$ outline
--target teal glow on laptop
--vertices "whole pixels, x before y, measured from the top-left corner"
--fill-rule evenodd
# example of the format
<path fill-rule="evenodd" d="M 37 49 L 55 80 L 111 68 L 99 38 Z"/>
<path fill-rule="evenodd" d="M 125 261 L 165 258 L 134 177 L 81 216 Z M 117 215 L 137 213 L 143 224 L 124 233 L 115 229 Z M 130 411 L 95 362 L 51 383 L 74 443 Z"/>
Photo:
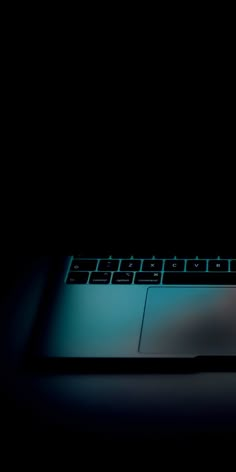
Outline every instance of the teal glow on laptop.
<path fill-rule="evenodd" d="M 140 253 L 79 253 L 73 256 L 62 256 L 58 264 L 50 274 L 49 281 L 34 333 L 33 342 L 33 351 L 37 358 L 50 359 L 190 359 L 200 357 L 231 357 L 236 355 L 236 254 L 180 254 L 140 251 Z"/>

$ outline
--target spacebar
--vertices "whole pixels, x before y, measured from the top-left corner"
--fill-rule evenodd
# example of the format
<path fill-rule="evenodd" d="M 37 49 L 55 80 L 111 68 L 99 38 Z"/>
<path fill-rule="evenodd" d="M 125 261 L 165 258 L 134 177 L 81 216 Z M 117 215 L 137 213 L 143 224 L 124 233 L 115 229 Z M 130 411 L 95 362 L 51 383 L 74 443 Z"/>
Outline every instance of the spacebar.
<path fill-rule="evenodd" d="M 170 285 L 177 285 L 181 284 L 184 285 L 189 284 L 195 284 L 202 285 L 200 284 L 217 285 L 236 285 L 236 273 L 212 273 L 208 272 L 204 273 L 185 273 L 187 272 L 179 273 L 169 273 L 164 273 L 163 280 L 163 284 Z"/>

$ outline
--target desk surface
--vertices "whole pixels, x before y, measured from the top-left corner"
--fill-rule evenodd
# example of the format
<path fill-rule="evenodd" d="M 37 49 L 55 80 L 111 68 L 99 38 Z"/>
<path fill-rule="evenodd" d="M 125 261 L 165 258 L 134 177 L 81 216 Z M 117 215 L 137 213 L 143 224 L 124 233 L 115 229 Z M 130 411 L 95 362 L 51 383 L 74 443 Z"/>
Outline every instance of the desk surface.
<path fill-rule="evenodd" d="M 10 286 L 5 282 L 1 303 L 1 360 L 0 364 L 1 384 L 1 395 L 11 409 L 12 422 L 17 411 L 29 421 L 29 429 L 33 425 L 56 428 L 60 426 L 65 431 L 76 431 L 82 433 L 134 435 L 153 435 L 202 433 L 207 432 L 232 433 L 236 432 L 236 373 L 157 374 L 113 375 L 41 375 L 27 374 L 21 367 L 22 354 L 31 330 L 45 281 L 49 258 L 45 256 L 37 259 L 26 266 L 24 271 L 18 270 L 18 276 Z"/>

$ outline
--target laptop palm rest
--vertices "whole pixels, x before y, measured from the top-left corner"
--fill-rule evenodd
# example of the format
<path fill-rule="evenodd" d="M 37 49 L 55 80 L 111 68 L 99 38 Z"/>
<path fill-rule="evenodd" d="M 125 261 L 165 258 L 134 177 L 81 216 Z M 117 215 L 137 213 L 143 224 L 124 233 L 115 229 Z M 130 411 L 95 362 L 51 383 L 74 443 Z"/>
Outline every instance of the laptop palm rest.
<path fill-rule="evenodd" d="M 139 352 L 143 354 L 156 354 L 166 357 L 226 356 L 236 355 L 236 287 L 221 287 L 193 286 L 179 287 L 150 287 L 148 290 L 140 341 Z"/>

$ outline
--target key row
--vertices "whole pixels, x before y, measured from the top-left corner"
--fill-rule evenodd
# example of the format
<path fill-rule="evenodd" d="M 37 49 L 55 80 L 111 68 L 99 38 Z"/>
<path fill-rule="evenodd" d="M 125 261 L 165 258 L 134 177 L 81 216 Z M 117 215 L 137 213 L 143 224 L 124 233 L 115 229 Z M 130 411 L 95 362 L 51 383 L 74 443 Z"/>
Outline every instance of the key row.
<path fill-rule="evenodd" d="M 69 274 L 67 281 L 68 284 L 85 284 L 89 282 L 91 284 L 108 284 L 111 282 L 114 284 L 123 284 L 142 283 L 151 283 L 160 284 L 161 278 L 161 273 L 149 273 L 147 272 L 143 273 L 125 272 L 117 272 L 113 274 L 109 272 L 93 272 L 90 276 L 89 272 L 75 272 Z"/>
<path fill-rule="evenodd" d="M 91 274 L 88 272 L 72 272 L 68 275 L 67 284 L 106 284 L 112 283 L 113 284 L 148 284 L 146 285 L 154 284 L 158 285 L 161 283 L 165 285 L 236 285 L 236 272 L 215 273 L 213 272 L 193 273 L 183 272 L 175 273 L 167 272 L 163 274 L 159 272 L 137 272 L 136 274 L 133 272 L 117 272 L 113 274 L 110 272 L 92 272 Z"/>
<path fill-rule="evenodd" d="M 176 260 L 178 259 L 164 261 L 160 260 L 145 260 L 142 262 L 139 260 L 112 260 L 101 260 L 98 264 L 98 260 L 73 260 L 70 271 L 95 271 L 97 270 L 102 272 L 107 271 L 141 271 L 173 271 L 180 272 L 186 270 L 195 272 L 216 271 L 236 271 L 236 260 L 229 261 L 227 260 L 212 260 L 208 261 L 204 260 Z"/>

